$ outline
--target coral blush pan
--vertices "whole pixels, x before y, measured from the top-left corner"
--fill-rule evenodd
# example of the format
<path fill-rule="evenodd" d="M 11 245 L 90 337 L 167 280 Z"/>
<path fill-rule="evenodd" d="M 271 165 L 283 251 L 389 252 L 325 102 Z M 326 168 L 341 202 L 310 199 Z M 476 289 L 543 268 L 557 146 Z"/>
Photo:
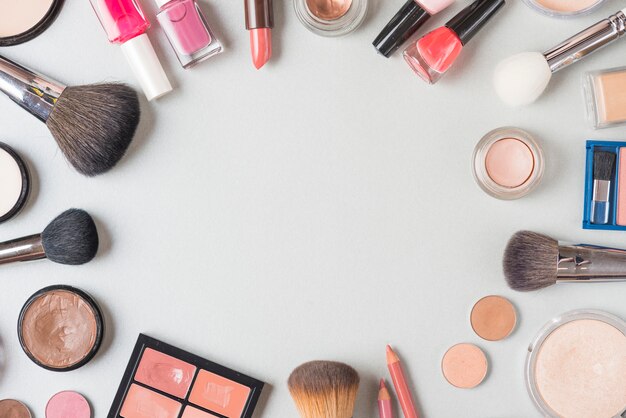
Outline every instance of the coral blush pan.
<path fill-rule="evenodd" d="M 273 18 L 273 7 L 272 0 L 244 0 L 246 29 L 250 32 L 250 40 L 252 60 L 255 67 L 259 69 L 265 65 L 270 60 L 272 52 L 272 29 L 274 25 Z"/>

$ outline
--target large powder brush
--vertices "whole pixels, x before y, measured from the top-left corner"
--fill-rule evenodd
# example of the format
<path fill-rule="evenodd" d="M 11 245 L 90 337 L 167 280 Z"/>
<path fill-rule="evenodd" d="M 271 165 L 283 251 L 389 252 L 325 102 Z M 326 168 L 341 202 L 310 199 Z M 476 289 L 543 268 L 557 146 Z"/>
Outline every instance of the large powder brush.
<path fill-rule="evenodd" d="M 626 250 L 622 250 L 583 244 L 573 245 L 563 244 L 548 236 L 530 231 L 519 231 L 510 238 L 504 253 L 503 264 L 504 274 L 509 285 L 512 289 L 520 291 L 531 291 L 541 289 L 555 284 L 568 282 L 575 283 L 626 281 Z"/>
<path fill-rule="evenodd" d="M 86 176 L 94 176 L 105 172 L 114 167 L 124 155 L 133 138 L 140 119 L 140 109 L 137 93 L 131 88 L 123 84 L 110 83 L 67 87 L 0 56 L 0 90 L 15 102 L 46 124 L 66 158 L 77 171 Z"/>
<path fill-rule="evenodd" d="M 41 234 L 36 234 L 0 243 L 0 264 L 5 264 L 10 262 L 35 260 L 45 258 L 57 263 L 69 265 L 79 265 L 91 261 L 96 255 L 99 245 L 99 240 L 96 226 L 92 218 L 86 211 L 78 209 L 68 209 L 51 221 Z"/>
<path fill-rule="evenodd" d="M 297 367 L 291 374 L 288 380 L 288 385 L 291 395 L 302 418 L 352 418 L 360 379 L 357 372 L 351 367 L 345 364 L 331 361 L 312 361 Z"/>

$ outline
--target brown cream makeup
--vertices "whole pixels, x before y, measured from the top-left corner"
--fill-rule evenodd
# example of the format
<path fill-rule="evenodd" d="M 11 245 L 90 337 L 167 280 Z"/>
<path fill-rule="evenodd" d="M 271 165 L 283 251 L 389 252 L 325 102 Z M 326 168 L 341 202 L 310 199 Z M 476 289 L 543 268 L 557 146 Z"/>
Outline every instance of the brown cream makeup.
<path fill-rule="evenodd" d="M 30 40 L 39 35 L 51 25 L 61 8 L 63 0 L 0 0 L 0 46 L 7 46 L 16 45 Z"/>
<path fill-rule="evenodd" d="M 93 299 L 83 291 L 69 286 L 58 285 L 45 288 L 32 295 L 21 310 L 18 325 L 18 334 L 21 346 L 29 358 L 38 365 L 46 369 L 54 371 L 68 371 L 76 369 L 84 365 L 94 357 L 101 345 L 104 329 L 103 317 L 99 308 Z"/>

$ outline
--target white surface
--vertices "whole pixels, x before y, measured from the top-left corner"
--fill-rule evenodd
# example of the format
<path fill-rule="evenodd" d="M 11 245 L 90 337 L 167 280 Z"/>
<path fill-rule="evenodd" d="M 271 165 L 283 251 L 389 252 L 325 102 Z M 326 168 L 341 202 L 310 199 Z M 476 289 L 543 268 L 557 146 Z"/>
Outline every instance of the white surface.
<path fill-rule="evenodd" d="M 15 147 L 33 167 L 36 186 L 28 207 L 16 218 L 0 227 L 0 240 L 40 231 L 55 215 L 72 206 L 88 209 L 97 220 L 103 240 L 100 255 L 83 267 L 60 266 L 46 261 L 2 267 L 0 315 L 3 361 L 0 376 L 0 396 L 24 400 L 40 418 L 49 397 L 63 389 L 79 390 L 93 403 L 96 418 L 106 416 L 139 331 L 143 332 L 269 382 L 256 417 L 284 418 L 297 416 L 284 382 L 293 368 L 310 359 L 333 359 L 347 362 L 359 370 L 362 380 L 355 417 L 376 418 L 377 380 L 386 374 L 385 343 L 392 343 L 405 363 L 425 418 L 526 418 L 538 416 L 523 386 L 523 367 L 528 344 L 547 320 L 576 308 L 602 309 L 626 318 L 625 284 L 569 285 L 524 295 L 507 289 L 500 266 L 503 247 L 513 232 L 524 227 L 569 240 L 626 247 L 626 233 L 581 230 L 585 145 L 586 138 L 625 139 L 624 128 L 593 132 L 586 125 L 580 80 L 584 71 L 624 65 L 625 40 L 555 75 L 545 95 L 529 108 L 509 109 L 502 105 L 491 86 L 495 63 L 516 52 L 546 49 L 626 5 L 625 0 L 613 1 L 593 15 L 573 20 L 555 20 L 536 14 L 519 1 L 513 0 L 469 45 L 453 70 L 437 86 L 428 86 L 408 70 L 398 52 L 389 61 L 377 55 L 370 42 L 401 5 L 401 1 L 372 1 L 369 17 L 358 31 L 343 39 L 318 38 L 300 25 L 288 1 L 277 1 L 273 60 L 259 72 L 251 62 L 242 6 L 239 1 L 202 2 L 208 18 L 228 50 L 188 72 L 180 68 L 162 32 L 153 29 L 150 35 L 177 90 L 159 101 L 143 105 L 142 127 L 127 157 L 111 173 L 92 179 L 79 176 L 64 160 L 44 125 L 7 100 L 0 100 L 1 139 Z M 20 350 L 15 329 L 19 310 L 30 294 L 45 286 L 59 283 L 75 285 L 91 293 L 104 308 L 109 329 L 101 352 L 89 365 L 66 374 L 45 371 L 32 363 Z M 119 48 L 109 44 L 88 2 L 69 1 L 51 30 L 32 42 L 0 52 L 72 84 L 122 79 L 137 85 Z M 471 176 L 471 153 L 477 141 L 492 128 L 515 125 L 535 133 L 546 153 L 546 175 L 540 188 L 519 201 L 498 201 L 481 192 Z M 469 313 L 474 302 L 487 294 L 506 294 L 519 309 L 520 324 L 509 339 L 493 343 L 482 341 L 470 330 Z M 440 374 L 440 358 L 450 346 L 460 342 L 476 343 L 487 352 L 492 368 L 485 382 L 474 390 L 455 390 Z M 442 24 L 470 1 L 462 1 L 429 21 L 428 29 Z M 143 1 L 153 17 L 154 5 Z"/>

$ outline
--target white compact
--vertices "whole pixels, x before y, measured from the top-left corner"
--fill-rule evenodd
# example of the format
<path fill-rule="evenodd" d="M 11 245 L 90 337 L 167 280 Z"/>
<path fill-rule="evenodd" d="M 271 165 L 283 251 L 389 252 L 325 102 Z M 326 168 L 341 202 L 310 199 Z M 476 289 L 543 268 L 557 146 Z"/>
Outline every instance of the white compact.
<path fill-rule="evenodd" d="M 30 175 L 27 166 L 18 154 L 10 147 L 6 144 L 0 142 L 0 223 L 4 222 L 16 216 L 25 205 L 29 197 L 31 185 Z"/>

